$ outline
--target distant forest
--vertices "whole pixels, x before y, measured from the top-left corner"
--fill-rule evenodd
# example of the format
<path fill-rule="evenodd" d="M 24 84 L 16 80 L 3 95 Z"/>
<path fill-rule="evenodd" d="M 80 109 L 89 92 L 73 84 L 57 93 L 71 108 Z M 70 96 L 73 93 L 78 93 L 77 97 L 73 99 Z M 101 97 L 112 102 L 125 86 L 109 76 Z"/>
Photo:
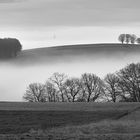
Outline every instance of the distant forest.
<path fill-rule="evenodd" d="M 0 58 L 9 58 L 16 57 L 21 50 L 22 50 L 22 46 L 18 39 L 12 38 L 3 38 L 5 39 L 0 39 Z"/>

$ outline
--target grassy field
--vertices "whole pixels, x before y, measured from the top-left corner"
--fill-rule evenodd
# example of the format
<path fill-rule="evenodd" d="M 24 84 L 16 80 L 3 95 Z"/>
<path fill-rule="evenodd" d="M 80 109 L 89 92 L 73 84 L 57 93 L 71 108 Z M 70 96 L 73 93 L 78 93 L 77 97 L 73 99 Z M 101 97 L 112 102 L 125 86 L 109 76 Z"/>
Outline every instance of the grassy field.
<path fill-rule="evenodd" d="M 48 103 L 36 103 L 18 102 L 0 102 L 0 110 L 9 111 L 100 111 L 98 110 L 104 111 L 115 110 L 113 111 L 120 110 L 118 111 L 123 110 L 121 111 L 128 110 L 132 110 L 138 107 L 139 107 L 140 104 L 138 103 L 116 103 L 118 104 L 112 103 L 91 103 L 93 102 L 87 103 L 86 102 L 80 103 Z"/>
<path fill-rule="evenodd" d="M 38 132 L 38 130 L 48 131 L 53 129 L 56 132 L 62 131 L 64 129 L 63 127 L 68 128 L 72 127 L 72 129 L 83 128 L 88 126 L 88 124 L 91 128 L 92 124 L 95 124 L 101 126 L 99 122 L 105 121 L 109 121 L 110 126 L 110 122 L 117 121 L 124 121 L 122 118 L 132 114 L 132 112 L 138 112 L 140 105 L 139 103 L 115 103 L 117 104 L 111 103 L 41 103 L 33 103 L 11 102 L 0 102 L 0 134 L 20 134 L 27 133 L 33 130 Z M 103 123 L 105 127 L 107 123 Z M 129 120 L 128 117 L 127 120 Z M 75 129 L 74 132 L 76 132 Z M 80 131 L 82 130 L 77 130 Z M 100 132 L 99 130 L 98 133 Z"/>
<path fill-rule="evenodd" d="M 116 111 L 118 112 L 111 110 L 113 111 L 108 110 L 110 111 L 85 111 L 87 112 L 79 111 L 0 111 L 0 133 L 3 134 L 8 134 L 23 133 L 27 132 L 31 129 L 36 129 L 34 130 L 43 129 L 49 129 L 51 128 L 63 126 L 87 124 L 93 122 L 98 122 L 105 119 L 109 119 L 111 120 L 119 118 L 124 112 L 122 111 Z"/>

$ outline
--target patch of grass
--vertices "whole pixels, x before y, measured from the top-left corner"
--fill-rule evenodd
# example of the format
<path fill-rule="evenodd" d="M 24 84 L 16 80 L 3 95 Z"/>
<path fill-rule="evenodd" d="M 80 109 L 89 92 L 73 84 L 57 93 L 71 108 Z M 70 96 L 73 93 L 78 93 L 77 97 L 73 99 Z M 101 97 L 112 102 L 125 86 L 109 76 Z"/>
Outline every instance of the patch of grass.
<path fill-rule="evenodd" d="M 102 121 L 97 123 L 93 123 L 86 125 L 73 126 L 69 126 L 58 128 L 53 128 L 49 130 L 40 130 L 42 129 L 36 130 L 32 129 L 27 133 L 19 135 L 3 135 L 5 138 L 9 137 L 13 138 L 17 138 L 14 140 L 19 140 L 20 138 L 34 140 L 36 139 L 41 140 L 139 140 L 140 138 L 140 121 L 119 121 L 115 121 L 105 120 L 107 121 Z M 2 135 L 0 135 L 0 139 L 1 137 Z"/>
<path fill-rule="evenodd" d="M 93 122 L 97 122 L 101 121 L 105 119 L 114 119 L 116 118 L 124 112 L 125 111 L 116 111 L 110 110 L 108 111 L 100 110 L 98 111 L 0 111 L 0 133 L 3 134 L 14 134 L 23 133 L 27 132 L 32 128 L 36 130 L 39 129 L 44 129 L 42 130 L 58 127 L 63 127 L 68 125 L 70 126 L 75 125 L 88 124 Z"/>
<path fill-rule="evenodd" d="M 58 139 L 62 139 L 67 140 L 65 139 L 78 140 L 127 140 L 139 140 L 140 138 L 140 122 L 138 121 L 115 121 L 105 120 L 107 121 L 103 121 L 96 123 L 92 123 L 87 125 L 75 126 L 70 126 L 59 128 L 54 128 L 50 130 L 43 131 L 39 130 L 40 131 L 34 131 L 34 133 L 29 133 L 35 136 L 35 134 L 39 136 L 48 136 L 52 136 L 52 140 Z M 42 134 L 43 132 L 43 135 Z"/>
<path fill-rule="evenodd" d="M 26 110 L 33 111 L 91 111 L 114 110 L 133 110 L 138 107 L 140 106 L 140 104 L 138 103 L 106 103 L 97 103 L 89 102 L 91 103 L 84 102 L 80 103 L 74 102 L 76 103 L 66 103 L 68 102 L 60 103 L 37 103 L 19 102 L 0 102 L 0 110 L 15 111 L 28 111 Z"/>
<path fill-rule="evenodd" d="M 117 120 L 121 117 L 130 112 L 134 110 L 139 107 L 139 103 L 115 103 L 117 104 L 111 103 L 41 103 L 25 103 L 17 102 L 13 103 L 9 102 L 0 102 L 0 134 L 19 134 L 27 132 L 32 129 L 36 130 L 40 129 L 44 130 L 54 128 L 68 126 L 73 126 L 86 124 L 98 122 L 105 120 Z M 83 133 L 88 134 L 88 129 L 83 129 Z M 122 128 L 116 128 L 121 131 Z"/>
<path fill-rule="evenodd" d="M 99 122 L 95 123 L 92 123 L 87 125 L 73 126 L 69 126 L 61 128 L 54 128 L 49 131 L 50 132 L 54 133 L 69 134 L 73 134 L 77 135 L 77 134 L 81 135 L 85 135 L 102 134 L 125 134 L 140 133 L 140 122 L 138 121 L 118 121 L 120 120 L 116 121 L 115 121 L 108 120 Z"/>

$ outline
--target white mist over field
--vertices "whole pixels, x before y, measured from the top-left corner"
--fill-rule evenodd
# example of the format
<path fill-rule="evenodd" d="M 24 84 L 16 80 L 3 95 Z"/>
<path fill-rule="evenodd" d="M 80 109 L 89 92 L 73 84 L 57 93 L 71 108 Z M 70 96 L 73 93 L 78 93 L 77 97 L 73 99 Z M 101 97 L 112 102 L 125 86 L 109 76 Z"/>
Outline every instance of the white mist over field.
<path fill-rule="evenodd" d="M 29 65 L 31 66 L 14 65 L 9 63 L 2 63 L 0 67 L 0 101 L 23 101 L 22 97 L 25 92 L 26 88 L 30 83 L 37 82 L 45 83 L 46 80 L 55 72 L 65 73 L 66 74 L 70 77 L 80 77 L 81 74 L 86 72 L 88 73 L 92 73 L 96 74 L 102 78 L 108 73 L 112 73 L 122 68 L 128 64 L 132 62 L 139 62 L 140 58 L 137 54 L 132 57 L 131 55 L 131 58 L 127 56 L 125 58 L 125 56 L 121 58 L 116 59 L 110 58 L 99 58 L 95 59 L 89 58 L 85 60 L 81 60 L 65 62 L 56 63 L 48 64 L 50 63 L 43 64 Z"/>

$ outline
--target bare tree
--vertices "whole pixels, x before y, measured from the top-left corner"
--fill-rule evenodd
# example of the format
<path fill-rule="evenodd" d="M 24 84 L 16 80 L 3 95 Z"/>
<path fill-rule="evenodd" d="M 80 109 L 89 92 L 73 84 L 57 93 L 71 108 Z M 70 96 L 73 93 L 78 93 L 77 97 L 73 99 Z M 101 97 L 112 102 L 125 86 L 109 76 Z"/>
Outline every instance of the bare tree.
<path fill-rule="evenodd" d="M 139 44 L 140 44 L 140 38 L 137 38 L 136 42 Z"/>
<path fill-rule="evenodd" d="M 53 84 L 48 81 L 47 81 L 45 85 L 47 94 L 47 98 L 48 102 L 57 102 L 58 100 L 58 96 L 55 88 Z"/>
<path fill-rule="evenodd" d="M 131 44 L 135 44 L 136 40 L 137 40 L 137 36 L 133 34 L 130 36 L 130 40 Z"/>
<path fill-rule="evenodd" d="M 65 88 L 65 92 L 68 99 L 68 101 L 73 102 L 75 102 L 76 101 L 78 96 L 79 96 L 81 89 L 81 84 L 80 79 L 76 78 L 70 78 L 72 79 L 67 79 L 65 83 L 64 84 Z"/>
<path fill-rule="evenodd" d="M 30 84 L 27 88 L 26 92 L 23 97 L 24 100 L 31 102 L 45 102 L 47 97 L 45 87 L 46 86 L 40 83 L 33 83 L 31 84 Z"/>
<path fill-rule="evenodd" d="M 122 93 L 121 95 L 123 99 L 123 100 L 127 101 L 140 102 L 140 63 L 136 64 L 133 63 L 129 65 L 123 69 L 118 72 L 118 75 L 120 79 L 119 84 L 120 90 L 121 88 L 121 93 Z"/>
<path fill-rule="evenodd" d="M 102 80 L 97 76 L 93 74 L 89 74 L 85 73 L 86 74 L 83 74 L 81 79 L 82 83 L 82 90 L 86 95 L 85 97 L 87 102 L 93 101 L 94 102 L 103 94 L 104 90 L 104 84 Z"/>
<path fill-rule="evenodd" d="M 50 80 L 55 86 L 59 95 L 57 96 L 59 96 L 59 100 L 63 102 L 67 101 L 65 99 L 65 93 L 64 84 L 66 80 L 67 76 L 63 73 L 54 73 L 50 78 Z"/>
<path fill-rule="evenodd" d="M 119 38 L 117 39 L 123 44 L 126 38 L 126 35 L 124 34 L 120 34 Z"/>
<path fill-rule="evenodd" d="M 119 78 L 114 74 L 107 74 L 104 80 L 105 82 L 105 93 L 109 100 L 114 101 L 112 102 L 116 102 L 119 95 L 120 95 L 119 82 Z"/>
<path fill-rule="evenodd" d="M 130 34 L 126 34 L 126 38 L 125 41 L 128 45 L 131 40 L 131 35 Z"/>

